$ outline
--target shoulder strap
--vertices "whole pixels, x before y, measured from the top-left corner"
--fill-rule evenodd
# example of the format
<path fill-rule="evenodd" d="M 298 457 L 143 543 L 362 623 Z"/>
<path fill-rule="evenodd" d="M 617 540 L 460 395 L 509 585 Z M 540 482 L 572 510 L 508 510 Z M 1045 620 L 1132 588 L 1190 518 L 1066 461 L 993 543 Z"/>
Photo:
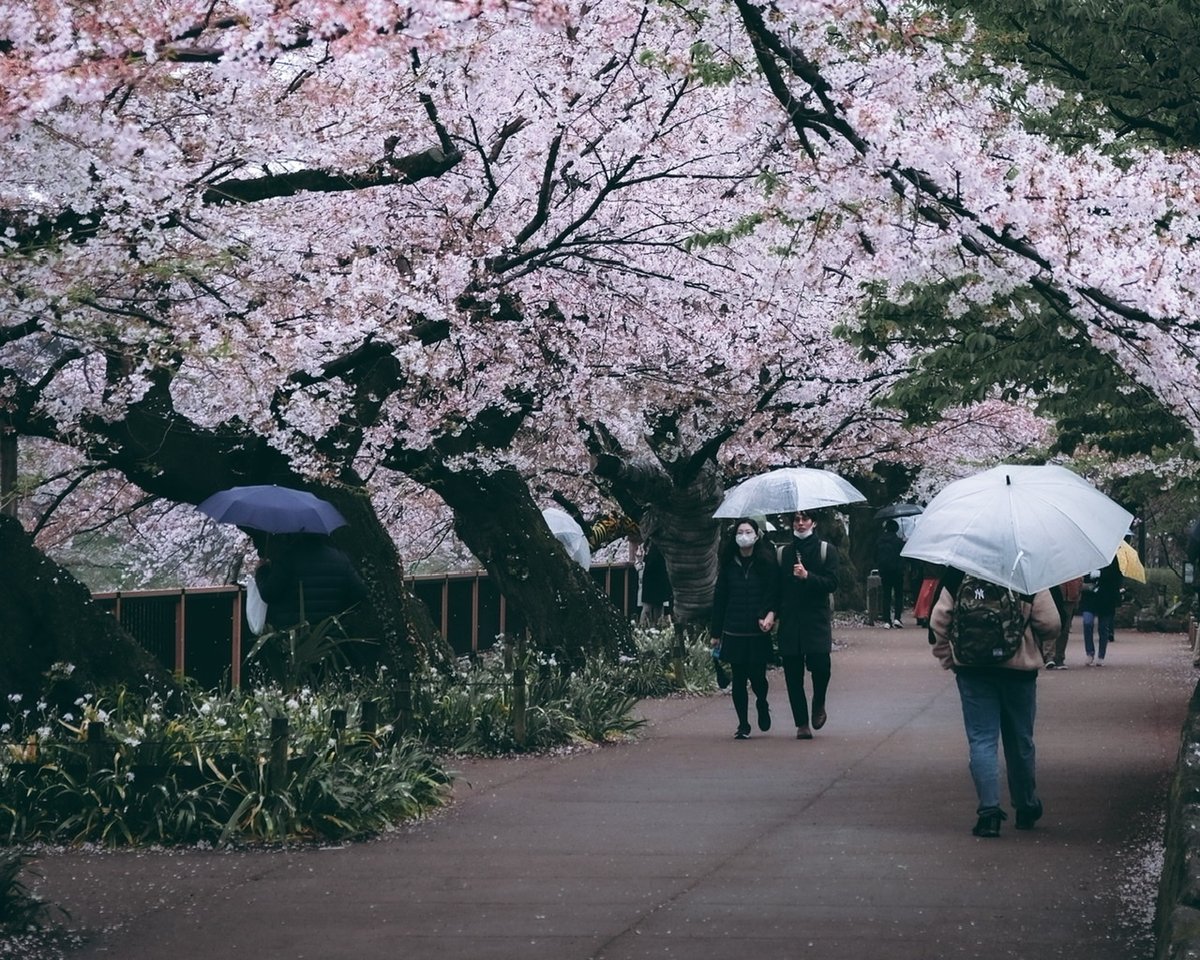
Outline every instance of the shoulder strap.
<path fill-rule="evenodd" d="M 826 559 L 828 544 L 826 541 L 822 540 L 820 543 L 820 558 L 823 565 L 825 563 Z"/>

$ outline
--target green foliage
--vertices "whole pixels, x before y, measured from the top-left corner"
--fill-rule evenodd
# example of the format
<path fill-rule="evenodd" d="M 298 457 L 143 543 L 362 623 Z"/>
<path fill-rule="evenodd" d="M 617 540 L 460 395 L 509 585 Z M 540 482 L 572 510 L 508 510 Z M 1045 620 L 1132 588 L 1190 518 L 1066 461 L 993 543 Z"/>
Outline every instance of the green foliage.
<path fill-rule="evenodd" d="M 31 893 L 26 884 L 23 874 L 28 872 L 29 855 L 14 849 L 0 850 L 0 934 L 8 935 L 24 933 L 32 929 L 43 929 L 49 922 L 50 907 Z"/>
<path fill-rule="evenodd" d="M 1118 456 L 1178 449 L 1188 440 L 1181 423 L 1144 388 L 1134 383 L 1111 358 L 1061 320 L 1058 314 L 1028 289 L 986 304 L 968 303 L 957 299 L 967 279 L 920 287 L 910 287 L 892 292 L 876 286 L 856 322 L 842 325 L 838 331 L 870 361 L 901 344 L 920 352 L 908 375 L 880 402 L 903 412 L 913 422 L 932 423 L 947 408 L 969 405 L 995 395 L 1009 401 L 1029 401 L 1039 414 L 1055 422 L 1059 432 L 1053 453 L 1073 454 L 1079 448 L 1091 447 Z"/>
<path fill-rule="evenodd" d="M 1130 143 L 1153 141 L 1172 149 L 1200 145 L 1200 10 L 1193 3 L 1177 0 L 1151 3 L 1110 0 L 946 0 L 945 7 L 971 14 L 983 27 L 976 46 L 1001 62 L 1018 63 L 1036 78 L 1048 81 L 1069 94 L 1038 121 L 1038 131 L 1052 135 L 1063 145 L 1096 142 L 1098 127 L 1105 126 Z"/>
<path fill-rule="evenodd" d="M 257 668 L 266 682 L 277 685 L 286 693 L 293 692 L 305 684 L 318 682 L 325 676 L 345 675 L 350 663 L 345 649 L 349 644 L 370 642 L 348 637 L 338 617 L 334 616 L 315 623 L 305 621 L 286 629 L 267 631 L 260 636 L 245 656 L 252 669 Z"/>
<path fill-rule="evenodd" d="M 550 659 L 529 654 L 507 665 L 499 652 L 461 663 L 452 674 L 426 673 L 412 678 L 415 728 L 401 739 L 387 723 L 376 733 L 360 732 L 362 702 L 388 702 L 394 690 L 384 676 L 316 687 L 273 685 L 242 693 L 207 693 L 186 685 L 179 694 L 138 696 L 127 690 L 77 699 L 74 711 L 58 714 L 45 701 L 28 705 L 16 694 L 9 697 L 10 714 L 19 719 L 0 728 L 6 743 L 0 756 L 0 842 L 99 843 L 110 846 L 191 843 L 231 844 L 350 839 L 376 834 L 441 804 L 449 792 L 450 778 L 437 757 L 449 754 L 499 755 L 519 750 L 540 751 L 575 742 L 603 742 L 635 732 L 644 721 L 632 714 L 638 697 L 681 690 L 709 690 L 715 684 L 707 644 L 700 638 L 687 640 L 683 677 L 675 677 L 673 630 L 635 631 L 637 652 L 615 664 L 596 658 L 572 672 Z M 288 720 L 286 768 L 272 764 L 272 719 Z M 514 665 L 525 679 L 524 739 L 518 743 Z M 293 653 L 292 662 L 329 666 L 323 656 L 306 661 Z M 280 678 L 294 684 L 306 673 L 296 669 Z"/>

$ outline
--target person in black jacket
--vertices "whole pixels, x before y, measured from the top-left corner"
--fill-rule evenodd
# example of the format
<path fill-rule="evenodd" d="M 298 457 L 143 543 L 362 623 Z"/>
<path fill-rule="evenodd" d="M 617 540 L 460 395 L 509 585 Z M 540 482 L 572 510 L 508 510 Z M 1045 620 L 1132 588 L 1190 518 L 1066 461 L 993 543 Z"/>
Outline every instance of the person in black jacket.
<path fill-rule="evenodd" d="M 1085 575 L 1080 601 L 1086 658 L 1085 666 L 1104 666 L 1108 644 L 1113 641 L 1116 609 L 1119 604 L 1123 580 L 1118 561 L 1116 557 L 1102 570 L 1095 570 Z M 1093 633 L 1098 633 L 1098 651 L 1093 641 Z"/>
<path fill-rule="evenodd" d="M 899 536 L 899 523 L 893 519 L 887 519 L 883 525 L 883 531 L 876 542 L 875 565 L 880 577 L 880 613 L 885 627 L 902 627 L 904 561 L 900 555 L 905 541 Z"/>
<path fill-rule="evenodd" d="M 365 586 L 346 554 L 334 546 L 328 538 L 320 534 L 295 533 L 275 535 L 272 539 L 267 560 L 256 570 L 255 579 L 261 596 L 267 605 L 267 623 L 276 630 L 284 630 L 303 622 L 315 624 L 332 616 L 343 614 L 368 595 Z"/>
<path fill-rule="evenodd" d="M 736 522 L 732 536 L 722 545 L 710 627 L 712 646 L 720 649 L 720 658 L 731 665 L 732 681 L 731 693 L 738 720 L 735 739 L 747 739 L 751 731 L 748 716 L 748 683 L 755 693 L 758 728 L 765 732 L 771 726 L 766 670 L 771 651 L 771 631 L 775 621 L 778 575 L 774 551 L 761 540 L 758 522 L 749 518 L 741 518 Z"/>
<path fill-rule="evenodd" d="M 838 554 L 833 546 L 821 540 L 815 533 L 815 515 L 805 511 L 797 511 L 793 517 L 793 540 L 784 548 L 780 561 L 779 647 L 797 739 L 813 739 L 813 729 L 821 729 L 826 721 L 826 694 L 831 675 L 832 625 L 830 598 L 838 588 Z M 811 722 L 804 686 L 806 668 L 812 676 L 812 705 Z"/>

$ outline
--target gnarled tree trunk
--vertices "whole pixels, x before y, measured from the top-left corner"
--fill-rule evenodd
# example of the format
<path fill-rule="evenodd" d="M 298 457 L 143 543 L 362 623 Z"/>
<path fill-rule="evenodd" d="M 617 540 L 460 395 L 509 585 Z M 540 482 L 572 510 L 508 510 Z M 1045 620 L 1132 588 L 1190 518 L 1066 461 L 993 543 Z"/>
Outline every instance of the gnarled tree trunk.
<path fill-rule="evenodd" d="M 131 688 L 169 690 L 177 687 L 171 672 L 149 653 L 113 617 L 93 601 L 87 587 L 35 547 L 31 537 L 15 519 L 0 514 L 0 563 L 5 571 L 0 596 L 0 716 L 14 707 L 7 696 L 21 693 L 25 707 L 42 695 L 60 709 L 70 709 L 80 694 L 123 683 Z M 54 670 L 51 678 L 51 667 L 57 663 L 65 666 Z"/>

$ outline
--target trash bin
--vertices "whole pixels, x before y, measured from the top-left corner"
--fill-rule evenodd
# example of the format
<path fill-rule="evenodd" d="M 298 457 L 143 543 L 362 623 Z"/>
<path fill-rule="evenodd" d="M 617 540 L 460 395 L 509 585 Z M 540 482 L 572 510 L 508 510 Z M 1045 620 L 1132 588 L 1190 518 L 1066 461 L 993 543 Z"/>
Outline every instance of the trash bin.
<path fill-rule="evenodd" d="M 881 579 L 877 569 L 872 569 L 866 579 L 867 625 L 873 625 L 880 616 L 881 586 Z"/>

